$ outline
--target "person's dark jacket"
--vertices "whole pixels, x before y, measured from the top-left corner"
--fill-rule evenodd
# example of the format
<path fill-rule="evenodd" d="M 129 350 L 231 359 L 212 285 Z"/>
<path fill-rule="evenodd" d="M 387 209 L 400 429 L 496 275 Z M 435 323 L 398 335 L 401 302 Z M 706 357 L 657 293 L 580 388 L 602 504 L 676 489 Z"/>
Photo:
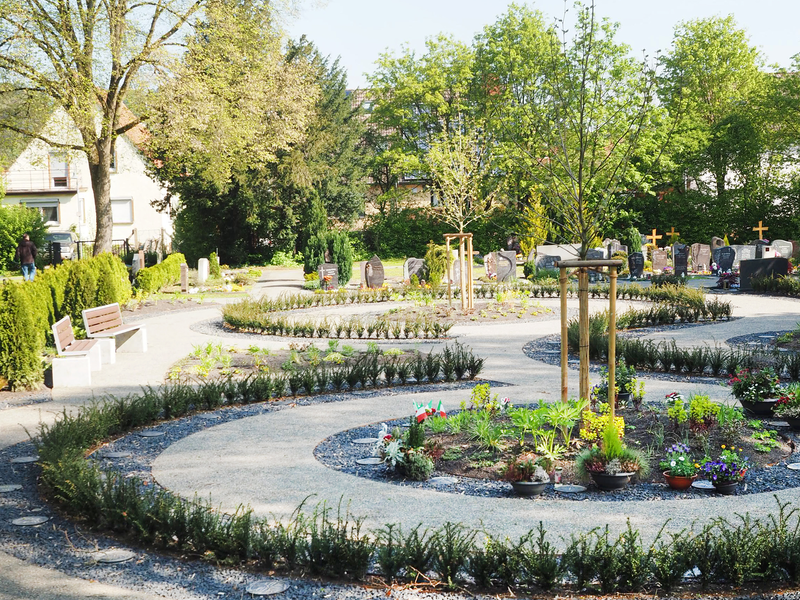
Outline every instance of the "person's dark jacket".
<path fill-rule="evenodd" d="M 37 254 L 37 249 L 31 240 L 22 240 L 19 244 L 15 254 L 15 258 L 19 259 L 20 264 L 31 264 L 35 262 L 35 258 Z"/>

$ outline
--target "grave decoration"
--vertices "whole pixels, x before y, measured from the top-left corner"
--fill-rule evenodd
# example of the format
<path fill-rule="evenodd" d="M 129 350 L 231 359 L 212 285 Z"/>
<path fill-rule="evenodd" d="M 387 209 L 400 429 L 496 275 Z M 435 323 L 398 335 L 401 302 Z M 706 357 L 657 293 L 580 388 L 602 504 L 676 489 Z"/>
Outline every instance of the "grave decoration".
<path fill-rule="evenodd" d="M 654 228 L 651 235 L 647 236 L 646 237 L 648 241 L 648 243 L 650 243 L 654 246 L 658 247 L 658 240 L 662 239 L 663 237 L 662 235 L 658 235 L 657 233 L 657 229 Z"/>
<path fill-rule="evenodd" d="M 711 246 L 704 244 L 696 243 L 691 246 L 692 267 L 692 271 L 697 272 L 704 272 L 710 270 L 711 258 Z"/>
<path fill-rule="evenodd" d="M 676 232 L 674 226 L 673 226 L 669 232 L 666 232 L 666 235 L 670 237 L 670 241 L 674 246 L 675 244 L 675 240 L 680 236 L 680 232 Z"/>
<path fill-rule="evenodd" d="M 403 265 L 403 277 L 404 281 L 410 281 L 413 276 L 416 276 L 419 281 L 427 279 L 427 268 L 424 259 L 416 258 L 408 258 Z"/>
<path fill-rule="evenodd" d="M 443 407 L 441 399 L 438 403 L 437 408 L 434 408 L 431 400 L 426 407 L 422 402 L 421 404 L 414 403 L 415 414 L 416 422 L 421 423 L 430 417 L 437 416 L 445 418 L 446 416 L 446 412 Z"/>
<path fill-rule="evenodd" d="M 339 285 L 338 280 L 338 265 L 335 263 L 322 263 L 318 268 L 318 273 L 321 289 L 326 290 L 333 290 L 338 289 Z"/>
<path fill-rule="evenodd" d="M 689 257 L 688 247 L 684 244 L 674 244 L 673 249 L 673 265 L 675 274 L 678 275 L 686 276 L 688 272 L 688 255 Z"/>
<path fill-rule="evenodd" d="M 382 287 L 385 279 L 384 274 L 384 267 L 381 261 L 377 255 L 375 255 L 368 261 L 362 262 L 360 267 L 361 273 L 361 287 L 364 288 L 376 289 Z"/>
<path fill-rule="evenodd" d="M 769 227 L 763 226 L 762 220 L 759 220 L 759 223 L 757 227 L 753 227 L 752 230 L 758 234 L 759 239 L 764 239 L 764 232 L 768 231 Z"/>
<path fill-rule="evenodd" d="M 631 278 L 641 278 L 644 274 L 644 264 L 645 262 L 643 253 L 639 252 L 633 252 L 628 257 L 628 263 L 630 275 Z"/>

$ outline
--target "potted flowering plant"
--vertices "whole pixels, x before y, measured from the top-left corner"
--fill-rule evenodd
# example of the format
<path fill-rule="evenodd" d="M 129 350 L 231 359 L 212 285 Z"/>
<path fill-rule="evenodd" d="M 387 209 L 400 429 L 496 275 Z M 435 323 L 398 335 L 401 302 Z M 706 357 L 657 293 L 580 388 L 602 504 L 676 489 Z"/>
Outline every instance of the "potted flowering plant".
<path fill-rule="evenodd" d="M 800 430 L 800 384 L 791 384 L 781 396 L 776 403 L 774 409 L 774 414 L 789 423 L 790 427 L 795 431 Z"/>
<path fill-rule="evenodd" d="M 548 474 L 532 455 L 528 454 L 522 454 L 522 455 L 510 458 L 502 470 L 503 478 L 509 482 L 516 493 L 523 496 L 537 496 L 543 492 L 545 488 L 550 482 L 550 478 Z"/>
<path fill-rule="evenodd" d="M 765 368 L 760 370 L 739 369 L 734 376 L 730 376 L 729 383 L 733 395 L 738 399 L 747 415 L 751 417 L 771 417 L 781 391 L 778 376 L 772 368 Z"/>
<path fill-rule="evenodd" d="M 625 488 L 634 474 L 646 475 L 649 467 L 646 459 L 638 450 L 627 447 L 620 438 L 620 432 L 615 422 L 609 421 L 604 428 L 602 443 L 583 450 L 576 458 L 575 467 L 578 474 L 585 479 L 590 477 L 601 490 L 611 491 Z"/>
<path fill-rule="evenodd" d="M 615 370 L 615 395 L 617 402 L 617 406 L 628 402 L 637 389 L 636 368 L 627 366 L 624 359 L 620 359 L 617 363 Z M 594 402 L 608 402 L 608 371 L 606 367 L 601 367 L 600 371 L 601 375 L 601 383 L 595 386 L 591 391 L 591 395 Z"/>
<path fill-rule="evenodd" d="M 724 445 L 721 446 L 722 451 L 719 457 L 715 460 L 706 460 L 703 464 L 701 469 L 703 473 L 711 482 L 714 486 L 717 492 L 724 494 L 729 495 L 734 493 L 739 483 L 743 480 L 750 465 L 748 459 L 739 455 L 734 448 L 728 448 Z"/>
<path fill-rule="evenodd" d="M 677 490 L 684 490 L 688 489 L 697 477 L 697 471 L 699 467 L 692 456 L 689 446 L 681 443 L 676 443 L 666 449 L 666 454 L 665 459 L 660 462 L 660 467 L 665 470 L 663 473 L 666 481 L 670 488 Z"/>

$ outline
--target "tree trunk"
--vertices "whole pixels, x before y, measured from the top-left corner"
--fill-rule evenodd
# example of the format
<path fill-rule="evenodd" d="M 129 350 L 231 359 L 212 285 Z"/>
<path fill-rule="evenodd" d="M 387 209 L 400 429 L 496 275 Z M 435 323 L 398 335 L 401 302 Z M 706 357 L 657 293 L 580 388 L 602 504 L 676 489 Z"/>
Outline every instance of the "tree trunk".
<path fill-rule="evenodd" d="M 94 249 L 95 256 L 102 252 L 108 252 L 112 251 L 113 222 L 111 204 L 111 185 L 110 174 L 111 158 L 113 151 L 113 142 L 109 139 L 102 139 L 97 141 L 95 145 L 97 153 L 96 157 L 89 155 L 89 166 L 94 197 L 96 217 L 96 235 Z"/>

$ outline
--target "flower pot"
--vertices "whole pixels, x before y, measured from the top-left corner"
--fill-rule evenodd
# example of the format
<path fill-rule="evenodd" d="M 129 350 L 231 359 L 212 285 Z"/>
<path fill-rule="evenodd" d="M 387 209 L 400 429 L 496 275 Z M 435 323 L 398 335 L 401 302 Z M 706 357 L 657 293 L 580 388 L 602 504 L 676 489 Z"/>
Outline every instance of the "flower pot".
<path fill-rule="evenodd" d="M 623 473 L 613 474 L 590 472 L 590 475 L 597 486 L 604 491 L 614 491 L 624 489 L 630 481 L 632 473 Z"/>
<path fill-rule="evenodd" d="M 630 392 L 621 392 L 616 395 L 616 407 L 625 406 L 631 401 L 632 395 Z"/>
<path fill-rule="evenodd" d="M 774 415 L 774 408 L 776 405 L 778 399 L 766 399 L 759 402 L 753 402 L 746 400 L 739 400 L 739 401 L 743 408 L 746 416 L 753 418 L 772 418 Z"/>
<path fill-rule="evenodd" d="M 793 431 L 800 431 L 800 417 L 783 417 L 783 420 L 785 420 Z"/>
<path fill-rule="evenodd" d="M 531 497 L 540 495 L 549 484 L 549 482 L 514 481 L 510 483 L 515 493 L 520 496 Z"/>
<path fill-rule="evenodd" d="M 695 479 L 697 479 L 697 475 L 689 477 L 685 476 L 671 476 L 667 470 L 663 474 L 667 483 L 671 489 L 682 491 L 690 488 Z"/>
<path fill-rule="evenodd" d="M 716 492 L 725 495 L 730 495 L 734 494 L 738 486 L 739 482 L 737 481 L 722 481 L 720 482 L 712 482 Z"/>

